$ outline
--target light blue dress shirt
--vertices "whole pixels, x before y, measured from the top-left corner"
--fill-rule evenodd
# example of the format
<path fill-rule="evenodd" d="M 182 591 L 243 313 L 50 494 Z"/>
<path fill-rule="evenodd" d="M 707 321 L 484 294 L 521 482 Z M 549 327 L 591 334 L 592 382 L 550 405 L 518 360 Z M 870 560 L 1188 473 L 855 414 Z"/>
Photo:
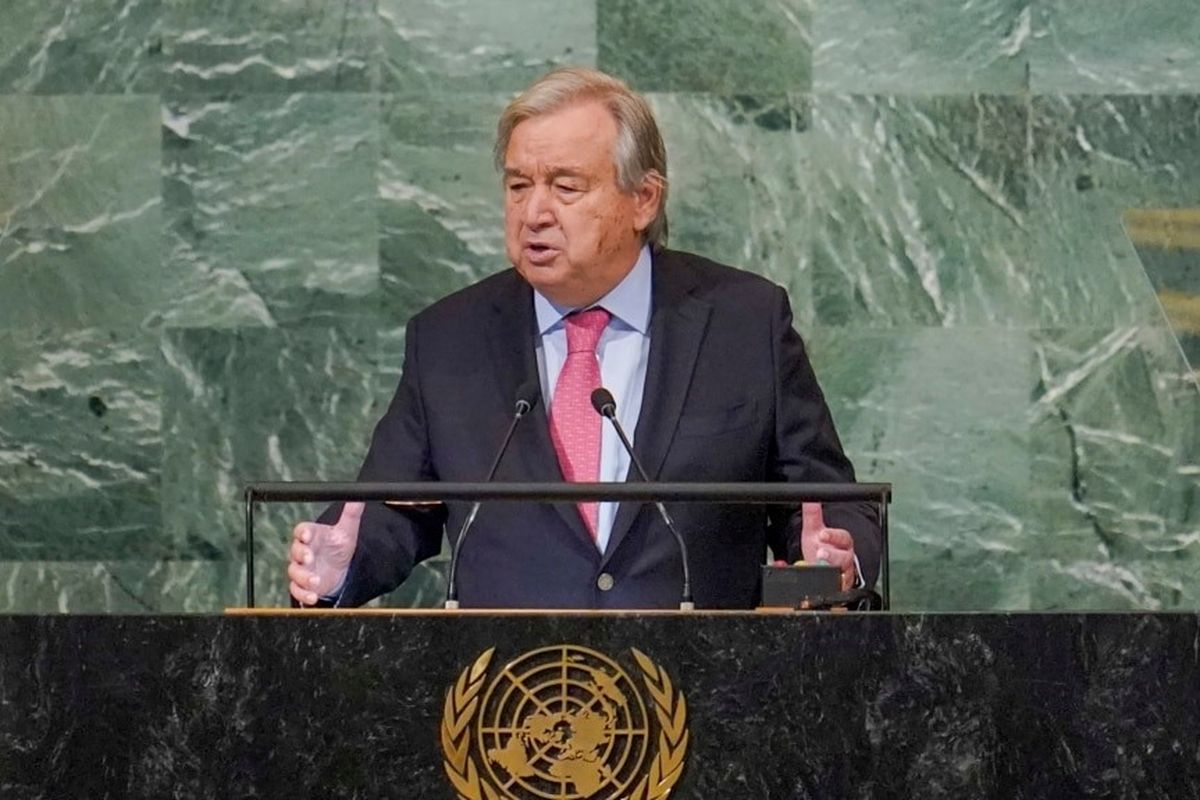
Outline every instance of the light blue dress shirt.
<path fill-rule="evenodd" d="M 613 316 L 602 334 L 597 346 L 602 385 L 611 392 L 616 402 L 618 419 L 632 441 L 634 436 L 642 402 L 649 353 L 652 282 L 651 256 L 649 246 L 643 247 L 633 268 L 617 286 L 590 307 L 602 307 Z M 536 350 L 542 394 L 548 414 L 552 406 L 553 393 L 567 356 L 567 342 L 564 316 L 579 309 L 557 305 L 535 290 L 534 303 L 539 335 Z M 610 422 L 603 421 L 599 481 L 624 481 L 630 469 L 630 460 Z M 617 507 L 617 503 L 600 503 L 598 510 L 596 545 L 602 553 L 608 544 Z"/>

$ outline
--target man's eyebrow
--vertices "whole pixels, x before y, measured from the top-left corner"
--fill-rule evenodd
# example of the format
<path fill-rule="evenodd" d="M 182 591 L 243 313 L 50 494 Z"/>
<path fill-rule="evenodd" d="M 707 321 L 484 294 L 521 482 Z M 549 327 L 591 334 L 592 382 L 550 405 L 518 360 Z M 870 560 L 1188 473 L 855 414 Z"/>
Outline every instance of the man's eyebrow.
<path fill-rule="evenodd" d="M 553 168 L 547 173 L 550 180 L 563 177 L 572 178 L 587 178 L 584 171 L 573 168 L 567 167 Z M 527 174 L 518 168 L 506 166 L 503 170 L 504 177 L 529 177 Z"/>

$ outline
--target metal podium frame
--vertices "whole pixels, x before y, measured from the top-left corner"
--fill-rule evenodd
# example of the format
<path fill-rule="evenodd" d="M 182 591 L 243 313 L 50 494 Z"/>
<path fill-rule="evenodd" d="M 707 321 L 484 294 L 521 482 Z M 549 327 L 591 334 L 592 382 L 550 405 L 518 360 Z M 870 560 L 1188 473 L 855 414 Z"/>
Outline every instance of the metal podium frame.
<path fill-rule="evenodd" d="M 403 503 L 439 503 L 449 501 L 606 502 L 702 502 L 715 503 L 799 505 L 803 502 L 868 502 L 876 504 L 879 510 L 881 540 L 879 588 L 884 610 L 890 608 L 889 565 L 889 508 L 893 486 L 889 483 L 689 483 L 682 482 L 526 483 L 409 482 L 405 483 L 366 482 L 254 482 L 245 489 L 246 606 L 255 608 L 254 542 L 254 504 L 260 502 L 331 502 L 376 501 Z"/>

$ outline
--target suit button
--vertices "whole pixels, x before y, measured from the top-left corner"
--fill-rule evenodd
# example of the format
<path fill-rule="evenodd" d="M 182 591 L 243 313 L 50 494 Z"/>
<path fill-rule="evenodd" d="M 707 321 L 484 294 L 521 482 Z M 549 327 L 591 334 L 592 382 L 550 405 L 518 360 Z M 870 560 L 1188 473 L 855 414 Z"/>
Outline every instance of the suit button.
<path fill-rule="evenodd" d="M 612 589 L 615 583 L 615 581 L 612 575 L 608 573 L 601 573 L 597 580 L 597 587 L 602 591 L 606 592 Z"/>

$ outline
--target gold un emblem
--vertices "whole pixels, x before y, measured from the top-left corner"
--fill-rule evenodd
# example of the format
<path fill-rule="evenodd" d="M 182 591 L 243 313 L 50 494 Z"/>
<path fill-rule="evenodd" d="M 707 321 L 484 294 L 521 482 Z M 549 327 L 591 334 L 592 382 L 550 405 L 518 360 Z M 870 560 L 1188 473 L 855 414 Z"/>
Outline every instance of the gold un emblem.
<path fill-rule="evenodd" d="M 629 650 L 638 667 L 645 696 L 634 679 L 616 661 L 594 650 L 570 644 L 532 650 L 513 659 L 488 680 L 495 647 L 484 652 L 463 672 L 447 694 L 441 730 L 445 769 L 461 800 L 660 800 L 667 797 L 681 776 L 688 745 L 686 700 L 675 688 L 666 672 L 638 649 Z"/>

